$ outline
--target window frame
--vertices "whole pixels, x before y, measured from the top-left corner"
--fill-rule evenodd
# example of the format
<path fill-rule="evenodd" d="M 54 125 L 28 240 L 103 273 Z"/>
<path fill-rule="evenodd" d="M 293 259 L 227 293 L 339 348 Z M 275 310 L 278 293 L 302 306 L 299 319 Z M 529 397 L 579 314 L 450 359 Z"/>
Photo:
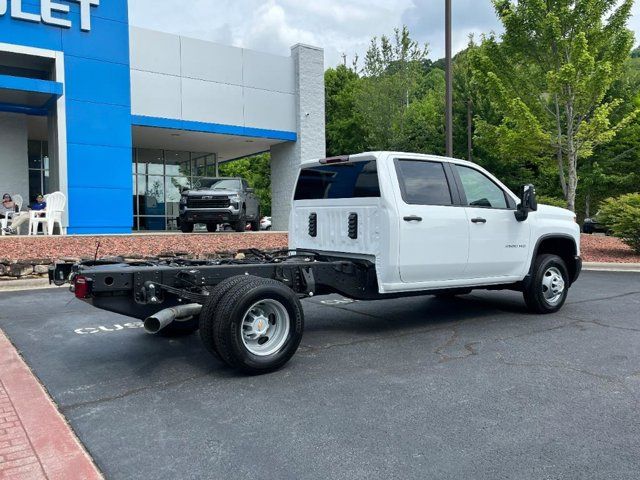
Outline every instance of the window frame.
<path fill-rule="evenodd" d="M 407 205 L 433 206 L 454 207 L 462 206 L 462 201 L 455 180 L 455 178 L 448 162 L 435 160 L 405 157 L 399 157 L 394 159 L 394 165 L 397 179 L 401 195 L 403 202 Z M 439 164 L 443 169 L 451 199 L 451 204 L 422 203 L 410 202 L 400 165 L 402 161 L 430 163 Z"/>
<path fill-rule="evenodd" d="M 455 163 L 451 163 L 450 167 L 458 189 L 462 205 L 469 208 L 475 208 L 511 211 L 516 210 L 517 206 L 511 195 L 508 194 L 507 191 L 486 174 L 480 170 L 472 166 Z M 476 205 L 470 205 L 459 173 L 457 167 L 466 168 L 476 172 L 484 177 L 498 188 L 502 193 L 505 199 L 506 207 L 491 207 Z"/>

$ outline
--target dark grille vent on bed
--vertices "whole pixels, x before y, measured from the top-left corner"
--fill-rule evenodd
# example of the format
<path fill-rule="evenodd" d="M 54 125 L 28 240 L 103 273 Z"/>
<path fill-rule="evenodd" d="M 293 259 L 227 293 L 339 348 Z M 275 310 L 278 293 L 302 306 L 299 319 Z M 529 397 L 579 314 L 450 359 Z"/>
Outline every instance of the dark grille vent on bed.
<path fill-rule="evenodd" d="M 358 238 L 358 216 L 356 213 L 352 213 L 349 215 L 348 224 L 348 235 L 350 239 L 354 239 L 354 240 Z"/>
<path fill-rule="evenodd" d="M 309 225 L 308 232 L 311 237 L 317 237 L 317 214 L 312 212 L 309 216 Z"/>

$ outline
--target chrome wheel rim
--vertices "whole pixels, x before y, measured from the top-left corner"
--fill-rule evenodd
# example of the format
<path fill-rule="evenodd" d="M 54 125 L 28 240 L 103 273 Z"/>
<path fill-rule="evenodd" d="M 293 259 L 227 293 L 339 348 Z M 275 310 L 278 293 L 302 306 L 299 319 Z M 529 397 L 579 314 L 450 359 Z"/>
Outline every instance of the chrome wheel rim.
<path fill-rule="evenodd" d="M 565 281 L 560 271 L 557 267 L 550 267 L 545 272 L 542 278 L 542 291 L 544 299 L 548 304 L 553 306 L 558 304 L 561 301 L 565 291 L 566 286 Z"/>
<path fill-rule="evenodd" d="M 290 329 L 290 323 L 288 311 L 280 302 L 272 299 L 265 299 L 256 303 L 248 309 L 243 318 L 241 326 L 241 333 L 242 341 L 246 349 L 251 353 L 257 356 L 268 356 L 277 352 L 285 343 L 288 337 Z"/>

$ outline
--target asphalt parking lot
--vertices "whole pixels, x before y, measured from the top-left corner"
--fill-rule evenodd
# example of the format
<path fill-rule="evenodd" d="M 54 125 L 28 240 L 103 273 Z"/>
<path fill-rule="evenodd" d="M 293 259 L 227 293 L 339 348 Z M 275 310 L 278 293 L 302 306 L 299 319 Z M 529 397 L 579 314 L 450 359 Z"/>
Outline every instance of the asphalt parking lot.
<path fill-rule="evenodd" d="M 526 313 L 520 295 L 512 292 L 478 292 L 453 300 L 422 298 L 350 303 L 336 296 L 305 301 L 306 331 L 300 351 L 284 370 L 265 376 L 247 377 L 235 374 L 204 351 L 197 335 L 176 339 L 148 336 L 130 319 L 91 308 L 61 290 L 0 294 L 0 326 L 23 355 L 108 479 L 266 479 L 489 478 L 636 479 L 640 468 L 640 273 L 585 272 L 559 314 L 541 317 Z"/>

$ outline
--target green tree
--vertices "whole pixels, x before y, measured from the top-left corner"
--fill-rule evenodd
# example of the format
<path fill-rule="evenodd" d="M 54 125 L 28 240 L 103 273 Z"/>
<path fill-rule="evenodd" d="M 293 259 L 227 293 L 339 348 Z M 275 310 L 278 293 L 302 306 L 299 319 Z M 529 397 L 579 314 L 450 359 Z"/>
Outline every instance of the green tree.
<path fill-rule="evenodd" d="M 438 69 L 434 69 L 426 75 L 425 80 L 429 85 L 422 97 L 416 99 L 408 105 L 402 114 L 402 121 L 393 124 L 393 149 L 410 152 L 444 155 L 445 151 L 444 138 L 445 85 L 444 71 Z"/>
<path fill-rule="evenodd" d="M 360 77 L 353 69 L 341 65 L 335 68 L 328 69 L 325 74 L 326 120 L 326 137 L 327 155 L 332 156 L 362 152 L 366 148 L 366 133 L 363 119 L 357 108 L 356 100 L 361 83 Z"/>
<path fill-rule="evenodd" d="M 248 182 L 250 187 L 254 188 L 256 195 L 260 198 L 261 215 L 271 216 L 271 182 L 270 155 L 266 153 L 221 164 L 219 168 L 220 175 L 226 177 L 242 177 Z"/>
<path fill-rule="evenodd" d="M 541 169 L 545 168 L 545 160 L 555 154 L 560 186 L 569 208 L 575 210 L 579 164 L 593 155 L 595 147 L 607 143 L 637 115 L 637 109 L 616 121 L 615 114 L 621 99 L 606 97 L 614 82 L 620 76 L 633 44 L 633 36 L 626 26 L 634 0 L 492 0 L 505 30 L 500 42 L 493 36 L 485 37 L 474 57 L 476 82 L 492 100 L 501 117 L 497 123 L 483 118 L 477 122 L 476 135 L 481 142 L 492 145 L 502 158 L 510 156 Z"/>
<path fill-rule="evenodd" d="M 356 96 L 356 106 L 365 129 L 366 150 L 396 149 L 405 134 L 405 114 L 412 102 L 424 94 L 424 85 L 425 65 L 428 61 L 427 57 L 428 49 L 411 38 L 407 26 L 396 30 L 392 40 L 384 35 L 379 39 L 373 38 L 364 60 L 364 67 L 362 71 L 361 85 Z"/>

